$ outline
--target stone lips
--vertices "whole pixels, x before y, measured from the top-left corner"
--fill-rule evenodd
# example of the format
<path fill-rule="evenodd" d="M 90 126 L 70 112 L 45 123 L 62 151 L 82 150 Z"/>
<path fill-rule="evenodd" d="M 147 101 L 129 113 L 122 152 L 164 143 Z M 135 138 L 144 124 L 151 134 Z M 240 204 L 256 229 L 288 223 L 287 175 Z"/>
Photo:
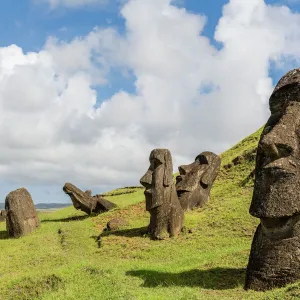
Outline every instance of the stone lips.
<path fill-rule="evenodd" d="M 184 218 L 184 214 L 178 199 L 174 182 L 173 181 L 173 170 L 171 152 L 167 149 L 155 149 L 150 153 L 149 162 L 150 160 L 150 165 L 147 171 L 140 180 L 140 183 L 145 187 L 146 209 L 150 214 L 150 222 L 148 229 L 150 235 L 152 239 L 162 239 L 169 236 L 177 236 L 180 232 L 183 226 Z"/>
<path fill-rule="evenodd" d="M 6 196 L 5 203 L 5 209 L 7 213 L 6 220 L 6 225 L 9 236 L 14 237 L 20 237 L 28 234 L 36 229 L 40 224 L 33 202 L 30 194 L 25 188 L 21 188 L 11 192 Z"/>

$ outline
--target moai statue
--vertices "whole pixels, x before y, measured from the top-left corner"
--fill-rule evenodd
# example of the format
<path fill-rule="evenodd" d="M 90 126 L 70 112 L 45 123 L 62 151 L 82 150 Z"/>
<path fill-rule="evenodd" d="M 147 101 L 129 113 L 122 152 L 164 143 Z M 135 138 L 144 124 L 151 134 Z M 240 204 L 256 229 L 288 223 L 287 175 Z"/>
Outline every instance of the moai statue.
<path fill-rule="evenodd" d="M 40 224 L 30 193 L 24 188 L 21 188 L 11 192 L 7 195 L 5 200 L 6 220 L 6 225 L 9 236 L 17 238 L 28 234 L 36 229 Z"/>
<path fill-rule="evenodd" d="M 300 280 L 300 160 L 300 69 L 295 69 L 283 76 L 276 86 L 269 100 L 271 115 L 262 133 L 258 146 L 256 162 L 256 175 L 253 196 L 249 214 L 261 219 L 253 239 L 249 261 L 246 274 L 245 289 L 250 289 L 262 291 L 282 286 Z"/>
<path fill-rule="evenodd" d="M 7 220 L 6 219 L 7 214 L 6 210 L 0 210 L 0 222 L 3 221 Z"/>
<path fill-rule="evenodd" d="M 221 158 L 215 154 L 211 152 L 203 152 L 196 157 L 194 162 L 188 165 L 182 165 L 178 168 L 180 173 L 180 175 L 176 177 L 176 188 L 179 200 L 182 207 L 185 211 L 190 210 L 196 207 L 201 207 L 208 201 L 210 193 L 211 188 L 217 176 L 220 169 L 221 162 Z"/>
<path fill-rule="evenodd" d="M 75 209 L 80 210 L 81 210 L 89 215 L 93 213 L 95 214 L 99 214 L 110 210 L 118 206 L 115 205 L 115 204 L 103 198 L 102 196 L 98 195 L 92 196 L 92 191 L 88 190 L 84 192 L 72 184 L 70 183 L 65 183 L 63 190 L 66 194 L 70 196 L 72 202 Z"/>
<path fill-rule="evenodd" d="M 176 236 L 179 234 L 183 226 L 184 218 L 184 213 L 180 205 L 177 195 L 172 173 L 173 172 L 171 152 L 167 149 L 154 149 L 151 153 L 149 158 L 150 162 L 150 166 L 148 170 L 140 180 L 140 182 L 146 189 L 144 193 L 146 200 L 146 210 L 150 212 L 150 218 L 149 233 L 152 239 L 164 239 L 165 237 Z"/>

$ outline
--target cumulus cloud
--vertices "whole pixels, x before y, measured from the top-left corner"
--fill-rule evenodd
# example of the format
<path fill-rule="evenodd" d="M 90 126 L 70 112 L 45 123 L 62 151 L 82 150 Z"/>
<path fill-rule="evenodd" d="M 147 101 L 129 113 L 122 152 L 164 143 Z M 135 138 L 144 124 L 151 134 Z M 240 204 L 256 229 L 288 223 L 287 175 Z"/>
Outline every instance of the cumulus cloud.
<path fill-rule="evenodd" d="M 139 179 L 148 166 L 148 157 L 151 150 L 157 147 L 170 148 L 174 159 L 174 171 L 180 163 L 189 163 L 200 151 L 208 150 L 219 153 L 260 127 L 268 117 L 268 100 L 273 84 L 269 74 L 271 64 L 283 71 L 299 62 L 300 56 L 300 16 L 284 6 L 267 5 L 261 0 L 232 0 L 223 7 L 223 12 L 215 31 L 215 39 L 223 46 L 217 50 L 202 33 L 207 20 L 205 16 L 194 14 L 172 5 L 171 0 L 129 0 L 120 11 L 126 22 L 126 33 L 121 35 L 113 29 L 95 29 L 85 37 L 75 39 L 68 43 L 50 37 L 41 52 L 25 53 L 16 45 L 0 48 L 0 176 L 3 180 L 25 184 L 61 185 L 66 181 L 72 181 L 84 187 L 101 189 L 138 183 Z M 97 97 L 108 82 L 107 77 L 112 68 L 121 71 L 127 70 L 135 74 L 135 94 L 120 90 L 97 106 Z"/>

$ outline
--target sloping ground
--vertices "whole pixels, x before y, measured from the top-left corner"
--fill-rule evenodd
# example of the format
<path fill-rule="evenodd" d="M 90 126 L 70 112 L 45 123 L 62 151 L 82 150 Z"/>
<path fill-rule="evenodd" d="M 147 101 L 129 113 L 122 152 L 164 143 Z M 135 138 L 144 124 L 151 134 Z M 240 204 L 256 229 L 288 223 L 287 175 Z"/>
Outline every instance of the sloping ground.
<path fill-rule="evenodd" d="M 90 218 L 70 207 L 48 214 L 39 214 L 42 221 L 41 228 L 29 236 L 19 239 L 7 239 L 4 222 L 0 224 L 0 299 L 162 299 L 300 299 L 300 285 L 296 284 L 284 288 L 264 293 L 243 290 L 244 276 L 253 234 L 258 221 L 248 214 L 252 191 L 253 179 L 250 175 L 254 168 L 254 153 L 261 129 L 222 155 L 223 167 L 212 191 L 211 199 L 205 207 L 185 215 L 187 231 L 178 238 L 161 241 L 152 241 L 142 233 L 150 220 L 145 208 L 142 188 L 126 194 L 124 189 L 112 193 L 108 199 L 118 204 L 120 208 L 98 216 Z M 119 231 L 104 234 L 101 240 L 97 242 L 97 237 L 110 219 L 116 216 L 121 216 L 129 221 L 129 226 Z"/>

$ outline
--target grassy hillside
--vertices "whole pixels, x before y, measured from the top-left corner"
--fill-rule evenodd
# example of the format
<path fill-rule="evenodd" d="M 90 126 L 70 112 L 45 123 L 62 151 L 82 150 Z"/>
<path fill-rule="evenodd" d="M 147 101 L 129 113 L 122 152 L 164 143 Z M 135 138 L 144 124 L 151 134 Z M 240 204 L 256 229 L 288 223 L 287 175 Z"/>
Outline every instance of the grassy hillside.
<path fill-rule="evenodd" d="M 149 215 L 145 210 L 143 190 L 138 188 L 120 189 L 109 193 L 108 199 L 118 204 L 119 209 L 94 217 L 88 217 L 70 207 L 51 213 L 40 213 L 41 228 L 32 234 L 20 239 L 7 239 L 4 223 L 0 223 L 0 299 L 163 299 L 300 299 L 300 285 L 296 284 L 280 289 L 264 293 L 243 290 L 244 276 L 253 234 L 258 221 L 248 214 L 252 191 L 253 180 L 251 174 L 254 168 L 255 150 L 261 130 L 242 141 L 237 145 L 222 155 L 222 169 L 212 191 L 211 199 L 205 207 L 186 214 L 185 218 L 186 232 L 176 239 L 170 239 L 162 241 L 152 241 L 142 233 L 149 221 Z M 95 240 L 111 218 L 116 216 L 123 216 L 130 224 L 121 230 L 104 234 L 100 243 Z"/>

